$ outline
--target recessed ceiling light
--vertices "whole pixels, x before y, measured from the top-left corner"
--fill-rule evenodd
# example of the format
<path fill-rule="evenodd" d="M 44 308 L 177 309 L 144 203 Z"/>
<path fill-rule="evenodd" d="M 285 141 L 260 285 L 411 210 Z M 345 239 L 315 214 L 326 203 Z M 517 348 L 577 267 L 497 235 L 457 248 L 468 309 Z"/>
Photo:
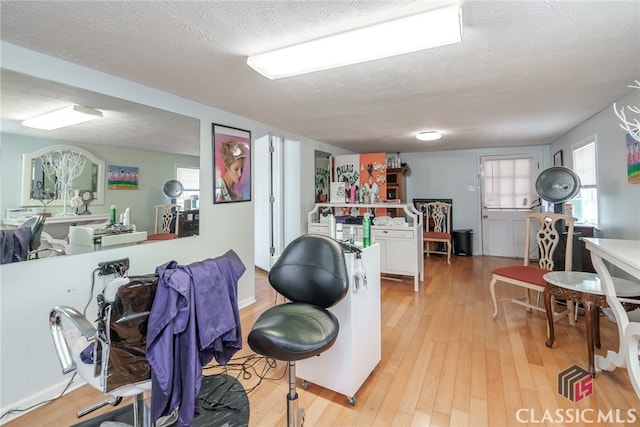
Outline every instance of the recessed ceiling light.
<path fill-rule="evenodd" d="M 25 120 L 22 123 L 23 126 L 46 130 L 52 130 L 104 117 L 101 111 L 78 105 L 72 105 L 59 110 L 58 110 Z"/>
<path fill-rule="evenodd" d="M 459 6 L 452 6 L 410 16 L 303 43 L 261 54 L 250 56 L 247 60 L 247 64 L 261 74 L 270 79 L 275 79 L 348 65 L 460 42 L 462 41 L 461 10 Z"/>
<path fill-rule="evenodd" d="M 423 141 L 432 141 L 440 139 L 443 136 L 437 131 L 424 131 L 417 133 L 416 138 Z"/>

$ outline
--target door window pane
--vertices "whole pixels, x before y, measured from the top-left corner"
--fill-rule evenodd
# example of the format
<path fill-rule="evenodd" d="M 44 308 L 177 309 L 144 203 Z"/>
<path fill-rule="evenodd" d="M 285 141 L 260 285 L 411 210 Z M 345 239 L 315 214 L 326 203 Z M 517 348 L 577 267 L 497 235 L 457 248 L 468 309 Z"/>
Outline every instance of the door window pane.
<path fill-rule="evenodd" d="M 483 161 L 483 207 L 491 209 L 528 209 L 536 198 L 534 195 L 534 186 L 532 181 L 533 168 L 534 166 L 532 157 L 518 158 L 487 160 Z"/>
<path fill-rule="evenodd" d="M 176 203 L 183 205 L 185 200 L 191 199 L 192 196 L 199 196 L 200 191 L 199 186 L 199 168 L 176 167 L 176 179 L 182 183 L 184 190 L 180 197 L 176 199 Z M 191 209 L 195 209 L 197 206 L 191 206 Z"/>

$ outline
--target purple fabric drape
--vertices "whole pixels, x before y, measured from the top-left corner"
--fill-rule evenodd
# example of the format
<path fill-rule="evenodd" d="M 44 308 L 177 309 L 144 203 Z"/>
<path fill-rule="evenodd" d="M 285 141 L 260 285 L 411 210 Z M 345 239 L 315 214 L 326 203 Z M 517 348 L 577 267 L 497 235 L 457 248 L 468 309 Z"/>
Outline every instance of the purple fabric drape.
<path fill-rule="evenodd" d="M 31 231 L 30 228 L 18 228 L 11 230 L 1 230 L 0 235 L 0 246 L 1 250 L 0 259 L 0 264 L 2 264 L 25 261 L 28 255 L 31 235 Z"/>
<path fill-rule="evenodd" d="M 202 367 L 215 357 L 218 363 L 226 364 L 237 351 L 242 348 L 242 338 L 237 297 L 237 282 L 246 269 L 236 253 L 231 250 L 216 259 L 208 259 L 185 266 L 181 266 L 172 261 L 156 268 L 156 273 L 159 277 L 157 290 L 150 314 L 147 335 L 147 357 L 152 369 L 152 422 L 179 407 L 179 426 L 190 426 L 195 416 L 199 414 L 197 398 L 202 377 Z"/>

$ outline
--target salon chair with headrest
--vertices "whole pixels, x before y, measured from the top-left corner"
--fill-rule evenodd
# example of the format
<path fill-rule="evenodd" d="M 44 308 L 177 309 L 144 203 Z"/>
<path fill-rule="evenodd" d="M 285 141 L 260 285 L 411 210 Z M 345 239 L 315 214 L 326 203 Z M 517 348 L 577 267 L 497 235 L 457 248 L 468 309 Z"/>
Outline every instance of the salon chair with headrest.
<path fill-rule="evenodd" d="M 151 398 L 151 369 L 146 357 L 146 335 L 149 313 L 154 298 L 158 280 L 155 275 L 133 278 L 119 277 L 109 282 L 98 296 L 98 319 L 96 323 L 92 323 L 82 314 L 72 307 L 58 306 L 52 308 L 49 318 L 50 327 L 56 351 L 61 364 L 63 373 L 77 372 L 88 384 L 109 396 L 106 400 L 79 412 L 80 417 L 108 404 L 115 405 L 119 404 L 123 397 L 133 396 L 133 426 L 151 426 L 150 408 Z M 65 331 L 63 324 L 74 327 L 79 331 L 75 334 L 71 333 L 69 328 Z"/>
<path fill-rule="evenodd" d="M 337 338 L 339 330 L 338 319 L 327 309 L 340 301 L 348 292 L 349 280 L 342 246 L 336 241 L 326 236 L 309 234 L 298 237 L 288 245 L 269 272 L 269 282 L 275 290 L 290 301 L 271 307 L 259 316 L 248 336 L 248 343 L 252 350 L 259 354 L 288 362 L 289 368 L 289 391 L 287 395 L 287 422 L 290 427 L 303 425 L 304 409 L 298 409 L 298 397 L 295 386 L 295 362 L 318 355 L 331 347 Z"/>
<path fill-rule="evenodd" d="M 46 219 L 44 215 L 36 215 L 28 218 L 21 224 L 20 224 L 19 228 L 27 228 L 31 230 L 30 245 L 30 251 L 34 251 L 38 249 L 41 245 L 41 235 L 44 225 Z"/>
<path fill-rule="evenodd" d="M 41 253 L 49 252 L 46 256 L 62 255 L 66 254 L 64 249 L 52 247 L 41 247 L 44 224 L 46 219 L 44 215 L 37 215 L 27 218 L 17 229 L 9 230 L 1 230 L 0 244 L 0 248 L 2 252 L 0 264 L 18 262 L 39 258 Z"/>
<path fill-rule="evenodd" d="M 31 217 L 30 217 L 21 224 L 18 228 L 28 228 L 31 230 L 31 234 L 29 242 L 29 251 L 26 258 L 27 260 L 39 258 L 41 253 L 50 252 L 45 256 L 65 255 L 66 251 L 62 248 L 48 247 L 41 247 L 43 234 L 49 236 L 43 231 L 46 219 L 45 215 L 36 215 Z"/>

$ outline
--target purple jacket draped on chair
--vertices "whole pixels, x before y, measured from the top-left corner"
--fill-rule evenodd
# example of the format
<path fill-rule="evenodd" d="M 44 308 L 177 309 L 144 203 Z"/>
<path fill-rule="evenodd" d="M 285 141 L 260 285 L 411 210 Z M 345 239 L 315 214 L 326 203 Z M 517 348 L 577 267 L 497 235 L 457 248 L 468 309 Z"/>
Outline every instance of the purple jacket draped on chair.
<path fill-rule="evenodd" d="M 230 250 L 223 255 L 214 259 L 208 259 L 185 266 L 181 266 L 172 261 L 156 268 L 156 273 L 159 277 L 157 290 L 150 314 L 147 335 L 147 357 L 152 369 L 152 422 L 179 407 L 179 426 L 190 426 L 195 416 L 199 414 L 198 396 L 202 377 L 202 367 L 215 358 L 219 364 L 226 364 L 237 351 L 242 348 L 242 338 L 237 297 L 237 282 L 246 269 L 235 251 Z"/>
<path fill-rule="evenodd" d="M 29 228 L 20 228 L 12 230 L 0 230 L 0 247 L 1 251 L 0 256 L 0 264 L 17 262 L 26 260 L 29 250 L 31 231 Z"/>

